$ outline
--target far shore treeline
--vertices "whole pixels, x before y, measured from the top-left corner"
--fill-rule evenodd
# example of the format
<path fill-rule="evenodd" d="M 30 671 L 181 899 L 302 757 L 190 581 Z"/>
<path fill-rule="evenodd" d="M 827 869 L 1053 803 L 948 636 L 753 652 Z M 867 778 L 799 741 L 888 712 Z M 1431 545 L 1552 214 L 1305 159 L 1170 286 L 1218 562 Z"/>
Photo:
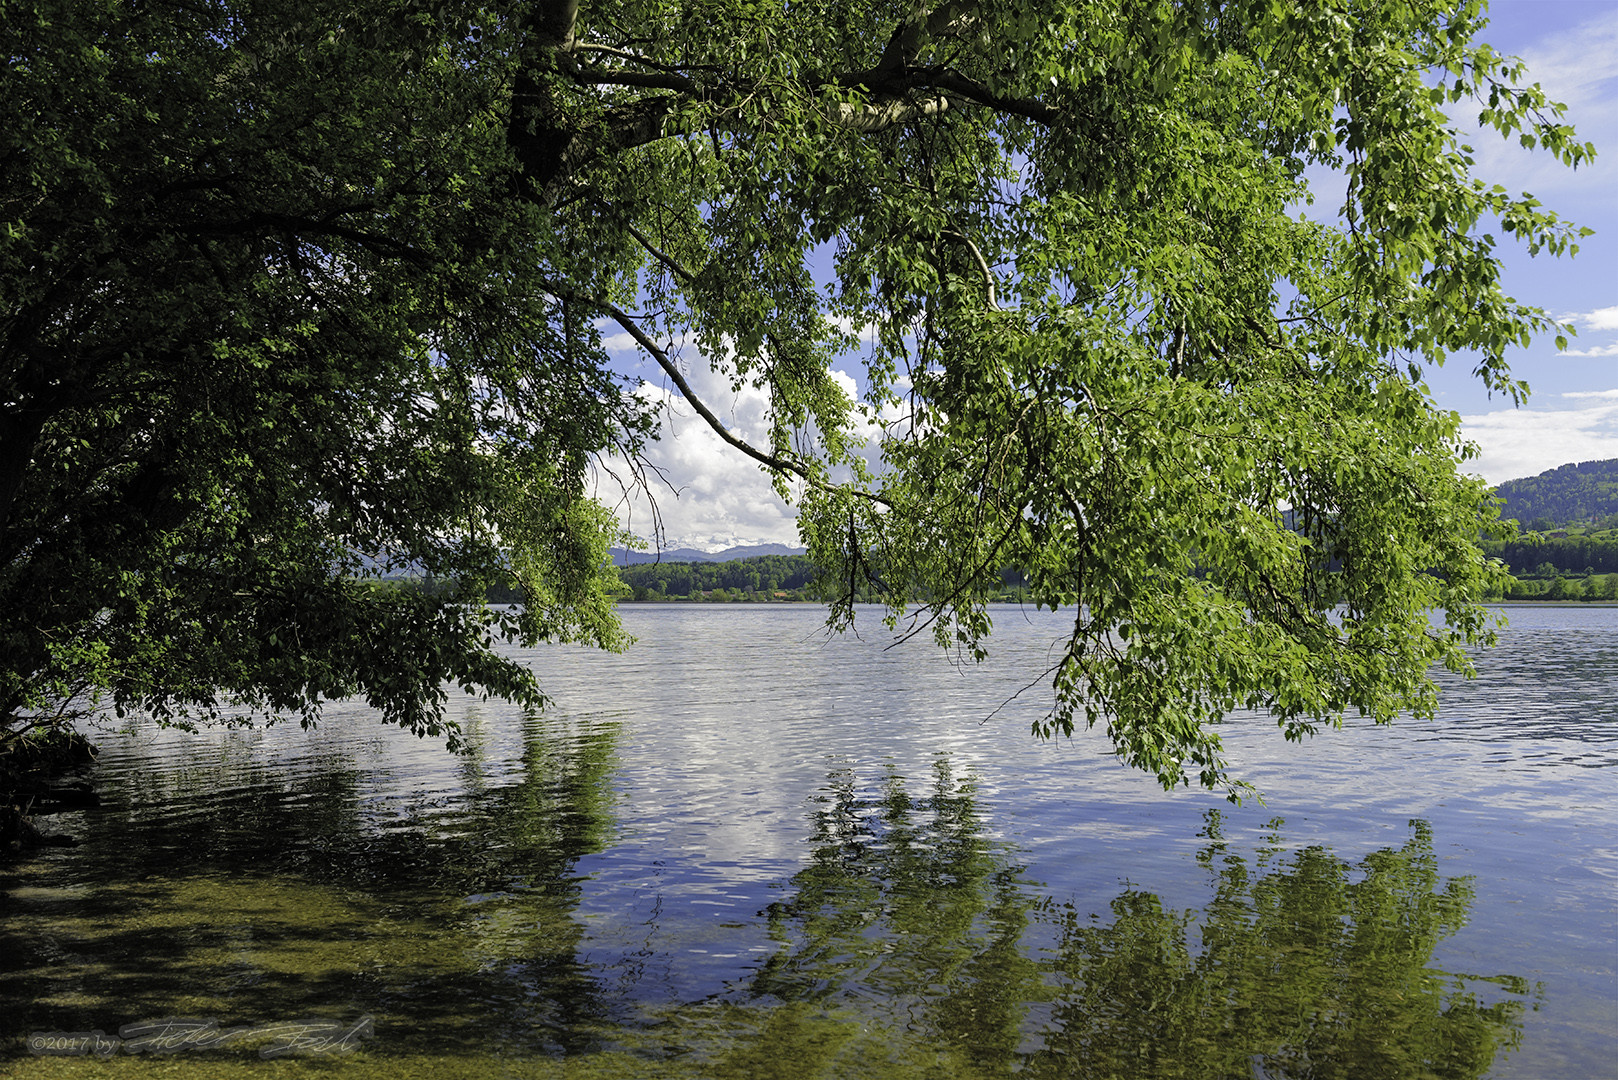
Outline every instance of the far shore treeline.
<path fill-rule="evenodd" d="M 1506 563 L 1515 580 L 1488 598 L 1495 600 L 1555 600 L 1618 601 L 1618 458 L 1565 465 L 1530 478 L 1506 482 L 1498 487 L 1502 519 L 1515 523 L 1516 536 L 1484 539 L 1480 542 L 1485 553 Z M 830 583 L 817 579 L 817 569 L 806 554 L 775 554 L 735 557 L 723 552 L 703 560 L 653 561 L 618 566 L 620 601 L 657 602 L 778 602 L 822 600 Z M 1014 602 L 1027 597 L 1023 577 L 1013 569 L 1001 573 L 1001 591 L 989 599 Z M 486 595 L 491 603 L 521 603 L 521 593 L 513 587 L 493 586 Z M 856 588 L 861 600 L 876 601 L 868 588 Z M 846 592 L 846 581 L 835 584 Z"/>
<path fill-rule="evenodd" d="M 1485 539 L 1480 544 L 1487 555 L 1504 561 L 1516 580 L 1490 599 L 1618 601 L 1618 458 L 1568 464 L 1532 477 L 1505 482 L 1496 489 L 1503 519 L 1515 522 L 1517 536 Z M 813 565 L 806 555 L 777 554 L 720 561 L 651 562 L 620 567 L 621 599 L 640 601 L 768 601 L 820 599 Z M 1019 600 L 1024 596 L 1022 576 L 1009 569 L 1001 574 L 1003 588 L 997 600 Z M 495 595 L 489 598 L 516 601 L 518 596 Z"/>
<path fill-rule="evenodd" d="M 780 602 L 822 600 L 813 565 L 806 555 L 758 557 L 722 563 L 704 562 L 650 563 L 617 569 L 625 585 L 619 596 L 622 601 Z M 1490 600 L 1618 600 L 1618 529 L 1597 536 L 1527 537 L 1508 542 L 1486 541 L 1485 550 L 1509 564 L 1516 580 Z M 1023 600 L 1024 590 L 1020 575 L 1008 570 L 1002 576 L 1003 590 L 992 599 L 1007 601 Z M 520 602 L 520 596 L 513 590 L 490 589 L 490 602 Z"/>
<path fill-rule="evenodd" d="M 722 562 L 682 562 L 649 563 L 617 568 L 623 583 L 619 596 L 620 601 L 753 602 L 812 601 L 823 599 L 812 561 L 805 555 L 773 555 Z M 1506 561 L 1516 580 L 1490 599 L 1618 601 L 1618 528 L 1577 534 L 1557 528 L 1558 535 L 1527 534 L 1511 541 L 1484 541 L 1486 553 Z M 1022 576 L 1009 569 L 1002 574 L 1002 591 L 992 599 L 1011 601 L 1025 599 Z M 517 603 L 522 599 L 515 589 L 490 588 L 487 599 L 495 603 Z"/>

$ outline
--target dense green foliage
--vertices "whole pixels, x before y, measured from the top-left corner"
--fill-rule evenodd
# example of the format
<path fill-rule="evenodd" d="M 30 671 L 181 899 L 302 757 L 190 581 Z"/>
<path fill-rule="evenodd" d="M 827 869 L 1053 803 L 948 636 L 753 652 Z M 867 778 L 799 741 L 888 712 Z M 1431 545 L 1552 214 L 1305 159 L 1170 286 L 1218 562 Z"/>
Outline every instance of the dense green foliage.
<path fill-rule="evenodd" d="M 1517 576 L 1547 576 L 1556 574 L 1618 573 L 1618 531 L 1608 530 L 1594 533 L 1548 537 L 1529 535 L 1506 540 L 1484 540 L 1481 546 L 1489 556 L 1503 560 Z"/>
<path fill-rule="evenodd" d="M 878 594 L 899 621 L 916 601 L 941 644 L 980 653 L 1004 566 L 1022 571 L 1032 600 L 1074 612 L 1043 733 L 1102 723 L 1126 760 L 1174 783 L 1229 784 L 1213 720 L 1241 706 L 1270 710 L 1289 738 L 1355 710 L 1381 719 L 1434 709 L 1433 663 L 1462 669 L 1490 628 L 1478 601 L 1502 579 L 1473 543 L 1493 514 L 1485 489 L 1459 472 L 1458 417 L 1433 406 L 1422 367 L 1467 350 L 1490 388 L 1517 396 L 1503 352 L 1555 323 L 1499 292 L 1493 223 L 1534 250 L 1567 251 L 1579 234 L 1533 200 L 1477 181 L 1446 107 L 1575 165 L 1591 153 L 1517 67 L 1477 42 L 1483 5 L 1412 0 L 844 3 L 630 0 L 418 4 L 415 0 L 208 0 L 172 8 L 105 0 L 0 0 L 6 69 L 0 97 L 0 714 L 12 725 L 90 691 L 162 713 L 246 706 L 316 715 L 322 697 L 363 692 L 393 720 L 435 731 L 443 680 L 538 701 L 533 675 L 491 653 L 495 636 L 617 641 L 603 556 L 613 524 L 583 493 L 591 464 L 620 449 L 635 477 L 645 401 L 607 373 L 601 326 L 629 333 L 712 426 L 800 498 L 802 538 L 841 593 L 832 622 L 846 625 L 856 598 Z M 766 447 L 742 444 L 681 374 L 698 353 L 734 381 L 768 389 L 774 425 Z M 520 616 L 357 581 L 363 554 L 426 570 L 472 600 L 509 578 L 529 601 Z M 1303 215 L 1307 169 L 1339 176 L 1322 222 Z M 861 348 L 863 403 L 850 402 L 828 365 Z"/>
<path fill-rule="evenodd" d="M 1503 500 L 1501 518 L 1517 520 L 1524 529 L 1549 530 L 1576 524 L 1599 523 L 1608 528 L 1618 528 L 1618 458 L 1563 465 L 1533 477 L 1509 481 L 1498 485 L 1494 493 Z"/>
<path fill-rule="evenodd" d="M 588 456 L 646 426 L 617 380 L 575 338 L 579 320 L 542 289 L 542 275 L 560 273 L 582 289 L 596 281 L 534 204 L 510 198 L 503 89 L 514 61 L 477 29 L 497 16 L 467 8 L 441 20 L 407 5 L 207 3 L 175 7 L 74 0 L 0 3 L 0 53 L 9 58 L 0 94 L 0 640 L 0 730 L 55 717 L 94 694 L 178 719 L 248 710 L 317 716 L 322 698 L 363 694 L 390 720 L 436 735 L 445 681 L 539 703 L 534 674 L 491 653 L 493 637 L 575 637 L 610 645 L 618 640 L 602 565 L 613 519 L 581 496 Z M 480 596 L 483 581 L 516 580 L 530 604 L 501 616 L 442 597 L 382 588 L 361 579 L 376 565 L 365 556 L 421 567 Z"/>

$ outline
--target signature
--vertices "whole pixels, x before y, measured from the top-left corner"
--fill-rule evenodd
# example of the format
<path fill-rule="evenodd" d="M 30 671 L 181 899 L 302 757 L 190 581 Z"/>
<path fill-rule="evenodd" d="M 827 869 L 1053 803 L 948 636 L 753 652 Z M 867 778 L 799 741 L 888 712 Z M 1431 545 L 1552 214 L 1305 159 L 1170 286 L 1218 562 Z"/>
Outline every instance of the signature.
<path fill-rule="evenodd" d="M 222 1028 L 215 1019 L 178 1017 L 141 1021 L 121 1026 L 113 1037 L 100 1030 L 72 1032 L 33 1032 L 26 1042 L 31 1053 L 42 1056 L 88 1056 L 109 1057 L 120 1052 L 131 1054 L 166 1054 L 189 1050 L 208 1050 L 228 1047 L 235 1044 L 267 1040 L 259 1050 L 260 1058 L 270 1059 L 288 1056 L 314 1056 L 346 1053 L 357 1049 L 362 1040 L 374 1037 L 374 1020 L 367 1014 L 351 1025 L 324 1019 L 311 1019 Z"/>

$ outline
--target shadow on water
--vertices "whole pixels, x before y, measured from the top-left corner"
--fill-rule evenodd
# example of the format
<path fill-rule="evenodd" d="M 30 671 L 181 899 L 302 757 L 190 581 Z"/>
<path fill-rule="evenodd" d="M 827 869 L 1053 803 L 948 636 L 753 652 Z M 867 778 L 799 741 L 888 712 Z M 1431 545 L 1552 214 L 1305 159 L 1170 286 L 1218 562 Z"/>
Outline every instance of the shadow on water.
<path fill-rule="evenodd" d="M 572 917 L 584 887 L 573 866 L 610 842 L 615 729 L 602 725 L 556 746 L 537 722 L 529 724 L 516 783 L 490 787 L 463 801 L 418 796 L 375 816 L 363 804 L 356 770 L 331 761 L 292 780 L 275 764 L 136 773 L 122 810 L 99 816 L 97 849 L 108 853 L 44 894 L 13 879 L 2 882 L 0 914 L 23 916 L 0 931 L 0 999 L 20 1004 L 8 1011 L 9 1036 L 29 1030 L 72 1030 L 174 1015 L 215 1017 L 226 1026 L 313 1015 L 373 1015 L 398 1051 L 485 1052 L 492 1044 L 543 1054 L 590 1050 L 595 1029 L 614 1015 L 579 947 L 586 930 Z"/>
<path fill-rule="evenodd" d="M 441 804 L 425 798 L 381 819 L 367 809 L 354 768 L 329 768 L 294 782 L 235 768 L 227 785 L 205 771 L 135 782 L 126 811 L 103 822 L 112 856 L 43 891 L 14 876 L 3 882 L 8 928 L 1 932 L 0 999 L 18 1003 L 5 1032 L 83 1029 L 169 1015 L 217 1016 L 225 1025 L 313 1015 L 375 1015 L 378 1040 L 343 1068 L 438 1072 L 499 1057 L 502 1075 L 749 1077 L 1133 1077 L 1479 1078 L 1519 1037 L 1521 1013 L 1537 992 L 1517 978 L 1464 976 L 1433 967 L 1434 947 L 1464 923 L 1473 898 L 1469 880 L 1440 877 L 1428 825 L 1413 820 L 1408 840 L 1349 863 L 1321 846 L 1287 851 L 1281 822 L 1258 844 L 1227 840 L 1225 818 L 1209 812 L 1196 858 L 1209 898 L 1196 910 L 1175 910 L 1141 887 L 1125 886 L 1104 915 L 1086 913 L 1028 880 L 1014 848 L 995 838 L 973 780 L 940 754 L 925 795 L 894 768 L 873 779 L 835 768 L 812 808 L 809 860 L 745 929 L 772 946 L 764 960 L 741 960 L 697 1000 L 658 1001 L 608 977 L 632 959 L 606 955 L 579 909 L 591 885 L 578 863 L 614 844 L 615 728 L 603 725 L 557 741 L 536 723 L 526 729 L 520 770 L 505 783 L 470 782 L 475 798 Z M 164 1062 L 210 1076 L 230 1055 L 217 1051 Z M 54 1075 L 14 1043 L 5 1052 L 20 1075 Z"/>

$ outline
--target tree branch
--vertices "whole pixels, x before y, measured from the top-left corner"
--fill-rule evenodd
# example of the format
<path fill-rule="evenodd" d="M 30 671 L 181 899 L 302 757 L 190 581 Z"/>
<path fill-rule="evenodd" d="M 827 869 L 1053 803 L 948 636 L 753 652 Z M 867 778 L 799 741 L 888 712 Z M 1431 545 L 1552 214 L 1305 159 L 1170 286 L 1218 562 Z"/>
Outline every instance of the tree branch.
<path fill-rule="evenodd" d="M 835 490 L 839 487 L 818 477 L 802 463 L 761 450 L 732 434 L 698 396 L 670 356 L 646 334 L 629 314 L 607 301 L 591 299 L 587 301 L 606 313 L 627 332 L 657 362 L 685 400 L 723 441 L 772 470 L 795 475 L 814 487 L 823 490 Z M 849 489 L 854 495 L 884 506 L 891 506 L 890 501 L 879 495 L 859 489 Z"/>
<path fill-rule="evenodd" d="M 671 90 L 683 93 L 694 94 L 699 93 L 699 87 L 693 80 L 673 72 L 639 72 L 594 68 L 580 68 L 574 76 L 582 82 L 600 85 L 619 85 Z"/>
<path fill-rule="evenodd" d="M 915 119 L 942 115 L 950 109 L 950 100 L 946 97 L 940 96 L 922 101 L 898 99 L 863 105 L 840 103 L 832 120 L 843 128 L 864 133 L 875 133 Z"/>
<path fill-rule="evenodd" d="M 995 281 L 989 264 L 976 244 L 964 234 L 954 230 L 945 230 L 939 235 L 957 242 L 966 247 L 977 263 L 985 281 L 987 305 L 992 310 L 998 310 Z"/>
<path fill-rule="evenodd" d="M 979 82 L 948 71 L 924 72 L 918 80 L 919 85 L 932 87 L 996 111 L 1023 117 L 1047 127 L 1054 125 L 1060 117 L 1060 110 L 1036 98 L 1013 98 L 995 94 Z"/>
<path fill-rule="evenodd" d="M 682 98 L 704 98 L 722 105 L 739 99 L 756 88 L 721 81 L 702 84 L 676 66 L 611 46 L 574 41 L 578 0 L 538 0 L 524 23 L 526 56 L 513 84 L 507 139 L 518 160 L 521 176 L 515 186 L 521 194 L 553 206 L 569 176 L 597 156 L 621 153 L 665 137 L 663 123 Z M 874 100 L 833 105 L 830 120 L 844 129 L 872 135 L 915 120 L 938 117 L 967 102 L 1050 127 L 1061 116 L 1058 109 L 1037 98 L 1000 96 L 978 81 L 940 67 L 914 67 L 929 39 L 955 36 L 974 23 L 978 0 L 947 0 L 930 11 L 922 1 L 899 23 L 874 68 L 848 72 L 805 87 L 811 93 L 828 84 L 865 88 Z M 671 92 L 610 109 L 602 124 L 590 133 L 570 126 L 560 94 L 569 81 L 579 85 L 624 86 Z M 576 65 L 575 52 L 609 56 L 653 70 L 634 71 Z"/>
<path fill-rule="evenodd" d="M 770 468 L 782 472 L 790 473 L 815 484 L 816 479 L 807 468 L 800 463 L 760 450 L 732 434 L 698 396 L 668 354 L 651 339 L 628 314 L 612 304 L 604 301 L 596 301 L 604 311 L 636 340 L 654 359 L 674 384 L 684 399 L 725 442 Z"/>

